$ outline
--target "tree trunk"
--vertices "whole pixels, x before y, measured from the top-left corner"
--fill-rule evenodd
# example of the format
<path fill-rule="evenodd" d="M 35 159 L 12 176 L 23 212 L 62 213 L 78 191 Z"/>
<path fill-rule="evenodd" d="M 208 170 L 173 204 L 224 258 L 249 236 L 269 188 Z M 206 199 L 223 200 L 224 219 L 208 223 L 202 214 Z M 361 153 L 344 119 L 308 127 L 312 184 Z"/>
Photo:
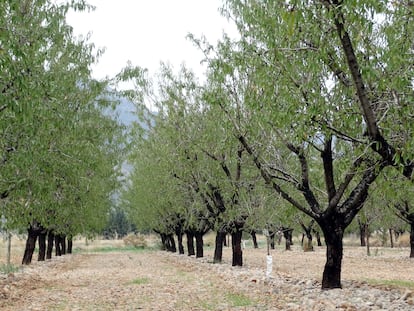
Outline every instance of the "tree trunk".
<path fill-rule="evenodd" d="M 414 222 L 410 222 L 410 230 L 411 228 L 410 233 L 410 258 L 414 258 Z"/>
<path fill-rule="evenodd" d="M 313 231 L 315 232 L 316 237 L 317 241 L 317 245 L 319 246 L 323 246 L 322 245 L 320 234 L 318 230 Z"/>
<path fill-rule="evenodd" d="M 232 238 L 232 266 L 242 266 L 243 264 L 243 256 L 241 244 L 242 236 L 242 229 L 240 228 L 236 228 L 236 230 L 231 234 Z"/>
<path fill-rule="evenodd" d="M 270 247 L 273 251 L 275 248 L 275 236 L 276 232 L 272 231 L 269 230 Z"/>
<path fill-rule="evenodd" d="M 61 251 L 62 255 L 65 255 L 66 253 L 66 235 L 61 235 L 60 241 L 61 245 Z"/>
<path fill-rule="evenodd" d="M 205 235 L 201 232 L 197 232 L 195 233 L 196 247 L 196 258 L 200 258 L 203 257 L 203 235 Z"/>
<path fill-rule="evenodd" d="M 175 242 L 174 235 L 172 234 L 168 234 L 167 237 L 168 246 L 167 250 L 174 253 L 177 252 L 176 244 Z"/>
<path fill-rule="evenodd" d="M 226 239 L 227 232 L 219 230 L 216 234 L 215 243 L 214 259 L 213 260 L 214 263 L 221 263 L 222 261 L 223 246 Z"/>
<path fill-rule="evenodd" d="M 366 236 L 367 224 L 364 222 L 360 222 L 362 221 L 358 220 L 359 229 L 360 239 L 360 245 L 361 247 L 365 247 L 366 245 L 366 241 L 365 239 L 367 235 Z"/>
<path fill-rule="evenodd" d="M 68 254 L 72 254 L 73 243 L 73 239 L 72 236 L 69 236 L 67 240 L 67 252 Z"/>
<path fill-rule="evenodd" d="M 31 226 L 28 229 L 28 235 L 25 248 L 24 255 L 22 260 L 22 264 L 24 265 L 28 265 L 31 263 L 34 250 L 35 250 L 36 241 L 39 233 L 39 230 L 37 230 Z"/>
<path fill-rule="evenodd" d="M 188 256 L 190 256 L 195 255 L 194 242 L 194 233 L 190 231 L 186 231 L 187 243 L 187 248 Z"/>
<path fill-rule="evenodd" d="M 291 250 L 291 245 L 293 245 L 292 241 L 293 229 L 285 228 L 283 228 L 283 235 L 285 239 L 285 250 Z"/>
<path fill-rule="evenodd" d="M 43 231 L 39 233 L 39 246 L 38 261 L 45 261 L 46 251 L 46 240 L 47 230 L 43 230 Z"/>
<path fill-rule="evenodd" d="M 10 266 L 11 264 L 11 242 L 12 234 L 9 232 L 7 232 L 7 249 L 6 260 L 7 266 Z"/>
<path fill-rule="evenodd" d="M 228 247 L 229 245 L 229 241 L 227 240 L 228 236 L 228 234 L 226 233 L 223 244 L 224 247 Z"/>
<path fill-rule="evenodd" d="M 60 239 L 60 235 L 56 234 L 58 235 L 55 235 L 55 256 L 60 256 L 62 255 Z"/>
<path fill-rule="evenodd" d="M 319 224 L 323 232 L 327 249 L 326 252 L 326 262 L 323 273 L 322 282 L 322 289 L 327 289 L 342 288 L 341 281 L 341 274 L 343 251 L 343 235 L 344 229 L 340 225 L 336 224 L 332 221 L 326 220 L 326 225 L 325 223 Z"/>
<path fill-rule="evenodd" d="M 55 235 L 54 237 L 53 231 L 50 230 L 48 233 L 47 244 L 46 259 L 51 259 L 52 255 L 54 241 L 55 239 Z"/>
<path fill-rule="evenodd" d="M 256 231 L 252 230 L 251 233 L 252 238 L 254 247 L 256 249 L 258 248 L 258 244 L 257 240 Z"/>
<path fill-rule="evenodd" d="M 178 246 L 179 254 L 184 254 L 183 237 L 183 235 L 181 231 L 179 231 L 178 233 L 177 231 L 177 236 Z"/>
<path fill-rule="evenodd" d="M 365 231 L 366 237 L 365 235 L 366 244 L 367 256 L 370 256 L 371 255 L 370 250 L 370 234 L 369 229 L 367 224 L 366 226 Z"/>

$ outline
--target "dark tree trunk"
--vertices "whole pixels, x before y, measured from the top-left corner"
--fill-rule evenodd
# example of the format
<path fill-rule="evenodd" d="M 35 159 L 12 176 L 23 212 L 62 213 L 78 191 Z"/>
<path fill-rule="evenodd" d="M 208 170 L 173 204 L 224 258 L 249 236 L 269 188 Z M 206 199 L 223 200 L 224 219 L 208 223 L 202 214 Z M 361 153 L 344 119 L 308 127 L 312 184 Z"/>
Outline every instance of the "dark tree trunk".
<path fill-rule="evenodd" d="M 329 220 L 326 220 L 326 222 L 321 224 L 321 228 L 323 232 L 327 249 L 326 252 L 326 262 L 323 273 L 322 282 L 322 289 L 342 288 L 341 281 L 341 272 L 343 252 L 343 234 L 344 230 L 340 224 L 335 224 L 333 219 Z"/>
<path fill-rule="evenodd" d="M 166 234 L 163 233 L 159 233 L 161 240 L 161 250 L 167 250 L 167 243 Z"/>
<path fill-rule="evenodd" d="M 46 238 L 47 232 L 48 231 L 44 230 L 43 231 L 39 233 L 39 246 L 38 261 L 45 261 L 46 253 Z"/>
<path fill-rule="evenodd" d="M 40 232 L 39 228 L 31 225 L 28 229 L 28 235 L 27 239 L 24 253 L 22 261 L 23 266 L 24 265 L 28 265 L 31 263 L 34 250 L 35 250 L 36 241 L 38 236 Z"/>
<path fill-rule="evenodd" d="M 65 255 L 67 251 L 66 248 L 66 235 L 61 235 L 60 241 L 61 245 L 61 254 L 64 255 Z"/>
<path fill-rule="evenodd" d="M 257 240 L 256 231 L 252 230 L 251 233 L 252 238 L 254 247 L 256 249 L 258 248 L 258 244 Z"/>
<path fill-rule="evenodd" d="M 307 243 L 305 245 L 304 242 L 304 237 L 302 234 L 302 243 L 303 249 L 305 252 L 308 251 L 313 251 L 313 243 L 312 228 L 314 224 L 314 220 L 313 219 L 307 227 L 301 220 L 300 223 L 300 224 L 302 228 L 303 229 L 307 239 Z"/>
<path fill-rule="evenodd" d="M 280 245 L 283 237 L 283 235 L 282 231 L 278 230 L 277 235 L 277 241 L 278 245 Z M 293 243 L 292 244 L 293 246 Z"/>
<path fill-rule="evenodd" d="M 410 258 L 414 258 L 414 221 L 412 222 L 410 222 L 410 230 L 411 228 L 410 233 Z"/>
<path fill-rule="evenodd" d="M 365 235 L 366 244 L 367 256 L 370 256 L 371 255 L 370 250 L 370 233 L 369 228 L 367 223 L 366 226 L 365 232 L 366 236 Z"/>
<path fill-rule="evenodd" d="M 60 256 L 62 255 L 61 244 L 60 240 L 61 236 L 58 234 L 56 235 L 55 236 L 55 256 Z"/>
<path fill-rule="evenodd" d="M 52 255 L 53 248 L 55 237 L 52 230 L 48 232 L 47 244 L 46 259 L 51 259 Z"/>
<path fill-rule="evenodd" d="M 231 234 L 232 238 L 232 266 L 242 266 L 243 264 L 243 256 L 241 244 L 242 236 L 242 230 L 243 229 L 238 226 L 236 226 L 236 230 Z"/>
<path fill-rule="evenodd" d="M 175 240 L 173 234 L 168 234 L 167 236 L 167 240 L 168 246 L 167 250 L 171 252 L 177 252 L 177 250 Z"/>
<path fill-rule="evenodd" d="M 183 235 L 181 231 L 177 232 L 177 238 L 179 254 L 184 254 L 183 237 Z"/>
<path fill-rule="evenodd" d="M 203 248 L 204 244 L 203 241 L 203 237 L 204 233 L 202 232 L 197 232 L 199 231 L 195 232 L 196 248 L 196 258 L 199 258 L 203 257 Z"/>
<path fill-rule="evenodd" d="M 392 228 L 389 228 L 390 243 L 390 247 L 393 248 L 394 248 L 394 243 L 393 232 Z"/>
<path fill-rule="evenodd" d="M 270 247 L 273 251 L 275 248 L 275 236 L 276 232 L 272 231 L 269 230 Z"/>
<path fill-rule="evenodd" d="M 317 244 L 318 246 L 322 246 L 321 238 L 320 234 L 318 230 L 313 231 L 315 232 L 315 235 L 317 240 Z"/>
<path fill-rule="evenodd" d="M 187 246 L 188 256 L 190 256 L 195 255 L 194 240 L 194 233 L 191 231 L 186 231 L 187 242 Z"/>
<path fill-rule="evenodd" d="M 226 240 L 227 233 L 224 231 L 219 230 L 216 234 L 215 243 L 214 259 L 213 260 L 214 263 L 220 263 L 222 262 L 223 246 Z"/>
<path fill-rule="evenodd" d="M 291 250 L 291 245 L 293 245 L 292 241 L 293 229 L 285 228 L 283 228 L 283 235 L 285 239 L 285 250 Z"/>
<path fill-rule="evenodd" d="M 367 224 L 365 222 L 361 222 L 358 218 L 359 231 L 360 237 L 360 245 L 361 247 L 365 247 L 366 245 L 367 228 Z"/>
<path fill-rule="evenodd" d="M 67 243 L 67 252 L 68 254 L 72 254 L 73 242 L 73 240 L 71 236 L 69 238 L 68 236 Z"/>

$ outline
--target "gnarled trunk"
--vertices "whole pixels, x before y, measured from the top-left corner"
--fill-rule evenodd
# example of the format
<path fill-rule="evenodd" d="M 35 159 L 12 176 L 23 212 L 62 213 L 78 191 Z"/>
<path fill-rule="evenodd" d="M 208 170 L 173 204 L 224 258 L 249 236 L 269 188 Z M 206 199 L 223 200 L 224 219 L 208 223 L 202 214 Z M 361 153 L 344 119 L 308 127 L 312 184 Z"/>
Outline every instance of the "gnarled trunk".
<path fill-rule="evenodd" d="M 284 239 L 285 237 L 285 250 L 291 250 L 291 245 L 293 245 L 292 238 L 293 233 L 293 229 L 286 228 L 282 228 Z"/>
<path fill-rule="evenodd" d="M 183 237 L 183 235 L 181 231 L 180 231 L 176 233 L 177 237 L 178 246 L 179 254 L 184 254 Z"/>
<path fill-rule="evenodd" d="M 186 233 L 187 241 L 187 248 L 188 256 L 190 256 L 195 255 L 194 240 L 194 233 L 191 231 L 189 230 L 184 233 Z"/>
<path fill-rule="evenodd" d="M 196 258 L 199 258 L 203 257 L 203 248 L 204 244 L 203 241 L 203 237 L 204 233 L 202 232 L 197 231 L 195 232 L 196 248 Z"/>
<path fill-rule="evenodd" d="M 274 231 L 269 230 L 269 237 L 270 243 L 270 247 L 273 251 L 275 248 L 275 238 L 276 232 Z"/>
<path fill-rule="evenodd" d="M 23 266 L 24 265 L 28 265 L 31 263 L 34 250 L 35 250 L 36 241 L 39 234 L 41 230 L 37 225 L 33 226 L 31 224 L 28 230 L 28 237 L 27 237 L 25 249 L 22 261 Z"/>
<path fill-rule="evenodd" d="M 227 232 L 219 230 L 216 234 L 215 243 L 214 259 L 213 260 L 214 263 L 221 263 L 222 261 L 223 246 L 226 239 Z"/>
<path fill-rule="evenodd" d="M 254 230 L 252 230 L 251 233 L 252 238 L 254 247 L 256 249 L 258 248 L 258 244 L 257 240 L 256 231 Z"/>
<path fill-rule="evenodd" d="M 47 259 L 51 259 L 52 255 L 53 248 L 55 237 L 52 230 L 51 229 L 48 233 L 47 243 L 46 258 Z"/>
<path fill-rule="evenodd" d="M 47 230 L 44 230 L 39 233 L 39 246 L 38 261 L 45 261 L 46 253 L 46 240 Z"/>
<path fill-rule="evenodd" d="M 236 227 L 236 230 L 231 234 L 232 238 L 232 266 L 242 266 L 243 264 L 243 254 L 241 245 L 242 235 L 242 229 Z"/>
<path fill-rule="evenodd" d="M 166 239 L 167 245 L 167 251 L 174 252 L 175 254 L 176 250 L 177 252 L 176 245 L 173 234 L 168 234 Z"/>
<path fill-rule="evenodd" d="M 342 288 L 341 281 L 341 274 L 343 251 L 343 234 L 344 230 L 340 224 L 336 224 L 332 221 L 325 221 L 327 222 L 320 225 L 324 235 L 326 246 L 326 261 L 323 273 L 322 282 L 322 289 Z"/>
<path fill-rule="evenodd" d="M 67 239 L 67 252 L 68 254 L 72 254 L 73 243 L 73 239 L 72 236 L 69 236 Z"/>
<path fill-rule="evenodd" d="M 55 237 L 55 256 L 60 256 L 62 255 L 61 242 L 61 240 L 60 242 L 61 236 L 58 234 L 56 234 Z"/>
<path fill-rule="evenodd" d="M 368 226 L 366 222 L 363 222 L 358 219 L 359 232 L 360 236 L 360 245 L 361 247 L 365 247 L 366 246 L 366 242 L 367 230 Z"/>
<path fill-rule="evenodd" d="M 320 234 L 318 230 L 315 230 L 314 232 L 316 236 L 317 241 L 317 245 L 319 246 L 323 246 L 322 245 Z"/>
<path fill-rule="evenodd" d="M 67 254 L 66 253 L 66 235 L 61 235 L 60 237 L 61 253 L 63 255 Z"/>

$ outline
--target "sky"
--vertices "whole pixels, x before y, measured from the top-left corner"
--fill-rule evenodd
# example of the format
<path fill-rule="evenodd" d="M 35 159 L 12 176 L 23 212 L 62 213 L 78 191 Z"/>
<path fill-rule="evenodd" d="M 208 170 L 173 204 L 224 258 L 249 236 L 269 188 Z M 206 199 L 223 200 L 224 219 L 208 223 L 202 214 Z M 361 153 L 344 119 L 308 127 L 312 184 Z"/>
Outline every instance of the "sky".
<path fill-rule="evenodd" d="M 189 33 L 193 33 L 197 38 L 204 34 L 210 43 L 216 43 L 226 31 L 231 37 L 236 35 L 235 26 L 225 18 L 220 15 L 219 9 L 222 5 L 222 0 L 88 0 L 89 4 L 96 6 L 96 10 L 92 12 L 70 13 L 67 20 L 69 24 L 73 26 L 75 35 L 84 35 L 91 34 L 90 41 L 97 47 L 107 49 L 98 64 L 93 69 L 93 76 L 98 79 L 106 77 L 112 77 L 117 73 L 130 61 L 135 65 L 149 69 L 150 74 L 156 74 L 161 61 L 169 63 L 177 70 L 183 62 L 201 78 L 205 68 L 199 63 L 204 55 L 185 37 Z"/>

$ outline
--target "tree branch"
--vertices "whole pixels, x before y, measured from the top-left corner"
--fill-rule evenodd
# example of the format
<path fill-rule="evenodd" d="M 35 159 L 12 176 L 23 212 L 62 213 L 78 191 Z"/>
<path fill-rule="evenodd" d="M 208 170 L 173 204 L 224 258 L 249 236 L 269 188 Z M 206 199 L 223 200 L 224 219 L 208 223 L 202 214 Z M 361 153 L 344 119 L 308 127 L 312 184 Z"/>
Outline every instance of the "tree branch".
<path fill-rule="evenodd" d="M 371 106 L 358 62 L 353 45 L 344 24 L 345 19 L 341 9 L 342 1 L 336 0 L 328 1 L 326 0 L 322 2 L 327 6 L 328 10 L 333 7 L 336 11 L 334 16 L 334 21 L 336 28 L 349 69 L 351 73 L 355 88 L 367 127 L 367 133 L 372 143 L 371 148 L 381 156 L 388 165 L 398 165 L 396 157 L 397 153 L 394 147 L 389 144 L 382 135 L 377 123 L 377 119 Z M 414 169 L 414 161 L 409 161 L 402 159 L 401 161 L 404 165 L 403 175 L 410 179 Z"/>
<path fill-rule="evenodd" d="M 328 209 L 332 209 L 336 206 L 337 206 L 345 191 L 352 180 L 356 174 L 357 170 L 357 168 L 361 165 L 363 161 L 363 157 L 359 157 L 361 158 L 356 159 L 353 164 L 349 172 L 345 177 L 343 182 L 341 183 L 334 196 L 330 200 L 328 205 Z"/>
<path fill-rule="evenodd" d="M 313 212 L 317 213 L 321 212 L 319 204 L 313 192 L 310 188 L 309 181 L 309 170 L 307 160 L 304 154 L 303 148 L 294 146 L 290 143 L 286 143 L 287 148 L 297 155 L 301 166 L 301 175 L 302 175 L 300 187 L 299 189 L 303 194 L 306 200 L 311 208 Z"/>
<path fill-rule="evenodd" d="M 313 211 L 306 208 L 293 198 L 286 192 L 277 184 L 273 180 L 269 173 L 265 170 L 261 162 L 243 135 L 238 135 L 238 139 L 244 147 L 247 152 L 253 159 L 254 163 L 258 169 L 266 184 L 271 186 L 277 193 L 281 195 L 282 198 L 304 213 L 315 219 L 319 217 L 319 215 Z"/>
<path fill-rule="evenodd" d="M 332 149 L 332 137 L 330 136 L 325 139 L 324 148 L 323 152 L 321 154 L 324 169 L 325 183 L 328 195 L 328 197 L 329 203 L 335 195 L 336 194 L 336 190 L 334 176 L 333 162 Z"/>

